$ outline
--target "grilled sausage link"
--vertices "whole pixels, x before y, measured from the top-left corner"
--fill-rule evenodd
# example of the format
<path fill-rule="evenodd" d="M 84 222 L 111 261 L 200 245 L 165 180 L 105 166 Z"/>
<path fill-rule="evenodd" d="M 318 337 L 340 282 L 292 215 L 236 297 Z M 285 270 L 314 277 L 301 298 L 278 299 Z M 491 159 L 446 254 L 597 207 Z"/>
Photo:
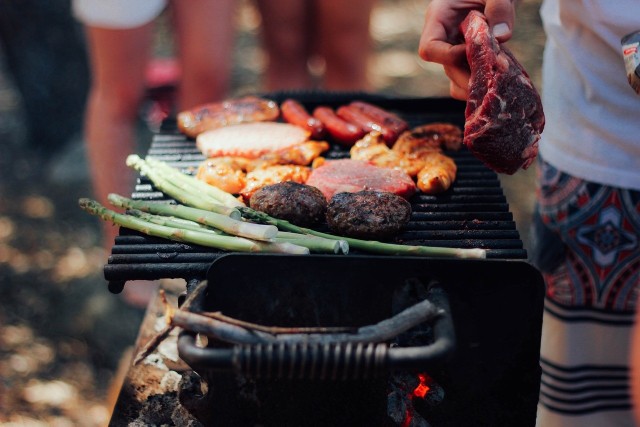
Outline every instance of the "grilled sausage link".
<path fill-rule="evenodd" d="M 359 127 L 366 133 L 373 132 L 373 131 L 381 133 L 386 143 L 390 145 L 397 139 L 397 135 L 388 127 L 376 122 L 373 118 L 363 113 L 357 108 L 351 105 L 346 105 L 338 108 L 336 112 L 337 115 L 344 120 L 353 124 Z"/>
<path fill-rule="evenodd" d="M 323 122 L 309 114 L 305 107 L 300 103 L 293 99 L 286 99 L 280 106 L 282 117 L 286 122 L 303 128 L 311 132 L 311 139 L 322 139 L 325 133 L 325 128 Z"/>
<path fill-rule="evenodd" d="M 251 96 L 231 99 L 225 101 L 205 104 L 186 110 L 179 112 L 177 116 L 177 124 L 180 131 L 190 137 L 195 138 L 201 133 L 209 130 L 237 124 L 264 121 L 274 121 L 279 117 L 280 113 L 278 105 L 272 100 Z"/>
<path fill-rule="evenodd" d="M 351 146 L 358 140 L 364 136 L 365 132 L 360 127 L 346 121 L 337 116 L 332 108 L 324 106 L 318 106 L 313 112 L 313 116 L 323 123 L 328 134 L 337 142 L 346 146 Z"/>
<path fill-rule="evenodd" d="M 398 137 L 401 134 L 409 128 L 409 126 L 407 122 L 398 116 L 377 106 L 361 101 L 353 101 L 349 105 L 371 118 L 373 122 L 384 128 L 388 129 L 388 133 L 392 135 L 392 140 L 388 140 L 387 143 L 393 143 Z"/>

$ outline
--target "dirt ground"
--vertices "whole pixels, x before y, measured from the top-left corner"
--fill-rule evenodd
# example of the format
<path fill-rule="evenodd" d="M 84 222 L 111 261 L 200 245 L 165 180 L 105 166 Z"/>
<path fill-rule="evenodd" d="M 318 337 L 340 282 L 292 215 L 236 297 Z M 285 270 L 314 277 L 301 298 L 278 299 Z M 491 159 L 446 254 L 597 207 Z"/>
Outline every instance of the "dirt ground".
<path fill-rule="evenodd" d="M 107 255 L 102 252 L 98 222 L 77 208 L 78 197 L 91 196 L 81 136 L 77 134 L 63 146 L 50 152 L 32 148 L 26 143 L 27 127 L 24 114 L 24 103 L 9 74 L 0 50 L 0 218 L 0 424 L 8 426 L 101 426 L 108 422 L 116 384 L 114 380 L 119 364 L 128 362 L 126 351 L 133 344 L 143 312 L 122 302 L 121 298 L 109 293 L 102 275 L 102 267 Z M 375 91 L 396 96 L 447 96 L 448 84 L 440 68 L 423 62 L 417 57 L 417 46 L 426 2 L 419 0 L 379 1 L 373 15 L 371 27 L 376 49 L 369 66 Z M 238 31 L 233 80 L 233 94 L 261 92 L 260 77 L 265 61 L 258 39 L 259 17 L 249 0 L 240 1 L 237 16 Z M 544 39 L 538 16 L 539 0 L 523 0 L 519 9 L 516 35 L 510 45 L 540 87 L 540 63 Z M 503 179 L 504 187 L 523 239 L 528 245 L 528 217 L 533 206 L 533 173 L 531 169 Z M 170 34 L 161 28 L 158 33 L 158 54 L 170 52 Z M 150 132 L 141 125 L 141 151 L 149 140 Z"/>

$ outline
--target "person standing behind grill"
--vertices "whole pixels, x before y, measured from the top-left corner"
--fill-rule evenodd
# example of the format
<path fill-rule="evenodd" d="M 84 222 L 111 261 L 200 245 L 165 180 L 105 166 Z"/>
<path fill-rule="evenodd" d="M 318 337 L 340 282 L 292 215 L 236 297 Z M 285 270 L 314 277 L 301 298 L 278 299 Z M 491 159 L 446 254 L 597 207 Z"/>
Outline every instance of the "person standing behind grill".
<path fill-rule="evenodd" d="M 136 123 L 145 92 L 145 73 L 152 54 L 155 21 L 168 5 L 170 9 L 181 75 L 177 97 L 177 108 L 182 109 L 205 103 L 225 99 L 230 86 L 231 62 L 234 37 L 234 0 L 73 0 L 72 9 L 76 18 L 84 24 L 91 66 L 91 83 L 85 120 L 85 138 L 95 197 L 104 205 L 108 205 L 107 196 L 110 192 L 128 196 L 132 193 L 135 174 L 125 163 L 127 156 L 135 152 Z M 123 293 L 124 299 L 134 306 L 145 307 L 156 289 L 155 284 L 142 281 L 128 282 Z M 118 232 L 118 227 L 103 222 L 103 237 L 107 254 Z"/>
<path fill-rule="evenodd" d="M 181 71 L 181 79 L 178 89 L 177 108 L 183 109 L 207 102 L 218 101 L 227 96 L 230 85 L 231 62 L 234 36 L 234 0 L 197 0 L 179 1 L 157 0 L 73 0 L 72 6 L 75 17 L 85 25 L 92 77 L 85 122 L 85 136 L 95 195 L 101 203 L 107 204 L 106 197 L 108 193 L 131 194 L 135 173 L 125 165 L 126 156 L 135 151 L 135 125 L 145 91 L 145 72 L 152 54 L 155 20 L 169 5 L 176 43 L 177 55 Z M 118 229 L 105 223 L 105 245 L 111 245 Z"/>
<path fill-rule="evenodd" d="M 543 273 L 547 287 L 543 323 L 541 354 L 542 380 L 537 422 L 540 427 L 635 426 L 629 388 L 630 367 L 640 364 L 640 360 L 629 361 L 629 349 L 640 274 L 640 98 L 628 84 L 620 43 L 621 37 L 640 29 L 640 11 L 637 0 L 543 0 L 541 14 L 547 39 L 543 61 L 543 105 L 547 120 L 540 144 L 536 214 L 534 218 L 532 261 Z M 442 64 L 450 82 L 450 93 L 454 98 L 467 99 L 469 72 L 458 26 L 470 9 L 483 10 L 498 41 L 504 42 L 511 38 L 515 17 L 513 0 L 433 0 L 427 8 L 419 52 L 422 59 Z"/>
<path fill-rule="evenodd" d="M 368 90 L 370 86 L 367 76 L 368 61 L 372 47 L 372 43 L 369 30 L 370 16 L 376 0 L 355 0 L 348 2 L 337 0 L 256 0 L 262 19 L 261 29 L 264 47 L 268 58 L 268 64 L 265 75 L 265 86 L 267 90 L 285 90 L 308 89 L 318 86 L 326 90 Z M 320 84 L 317 86 L 309 67 L 316 59 L 320 59 L 324 72 Z"/>

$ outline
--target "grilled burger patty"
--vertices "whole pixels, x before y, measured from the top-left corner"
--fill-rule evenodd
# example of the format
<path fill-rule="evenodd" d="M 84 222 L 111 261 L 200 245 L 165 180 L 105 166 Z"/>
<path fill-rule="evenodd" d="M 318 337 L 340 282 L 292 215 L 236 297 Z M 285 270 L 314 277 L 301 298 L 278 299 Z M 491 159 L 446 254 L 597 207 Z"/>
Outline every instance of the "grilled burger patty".
<path fill-rule="evenodd" d="M 327 224 L 333 233 L 344 236 L 370 240 L 374 239 L 387 239 L 396 235 L 409 222 L 411 214 L 411 205 L 407 200 L 393 193 L 380 191 L 371 191 L 367 190 L 353 193 L 347 192 L 336 193 L 331 199 L 327 207 L 326 218 Z"/>
<path fill-rule="evenodd" d="M 264 212 L 273 217 L 286 220 L 296 225 L 306 227 L 318 224 L 324 221 L 327 206 L 327 202 L 324 196 L 320 190 L 311 186 L 291 181 L 286 181 L 280 183 L 264 186 L 253 194 L 250 199 L 250 207 L 256 210 Z"/>

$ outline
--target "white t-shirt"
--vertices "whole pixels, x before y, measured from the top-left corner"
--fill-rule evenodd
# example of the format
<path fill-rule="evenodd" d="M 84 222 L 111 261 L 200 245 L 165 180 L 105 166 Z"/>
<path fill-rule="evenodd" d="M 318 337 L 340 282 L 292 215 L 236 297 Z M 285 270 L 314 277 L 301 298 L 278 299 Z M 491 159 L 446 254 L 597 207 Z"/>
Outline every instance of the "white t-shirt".
<path fill-rule="evenodd" d="M 620 40 L 625 35 L 640 30 L 640 0 L 544 0 L 541 13 L 547 37 L 543 66 L 543 90 L 542 94 L 546 123 L 540 144 L 540 154 L 547 161 L 560 170 L 583 179 L 612 186 L 640 190 L 640 97 L 628 84 Z"/>
<path fill-rule="evenodd" d="M 152 21 L 159 16 L 168 3 L 168 0 L 72 0 L 72 11 L 74 16 L 83 24 L 100 28 L 115 29 L 130 29 L 142 26 Z"/>

